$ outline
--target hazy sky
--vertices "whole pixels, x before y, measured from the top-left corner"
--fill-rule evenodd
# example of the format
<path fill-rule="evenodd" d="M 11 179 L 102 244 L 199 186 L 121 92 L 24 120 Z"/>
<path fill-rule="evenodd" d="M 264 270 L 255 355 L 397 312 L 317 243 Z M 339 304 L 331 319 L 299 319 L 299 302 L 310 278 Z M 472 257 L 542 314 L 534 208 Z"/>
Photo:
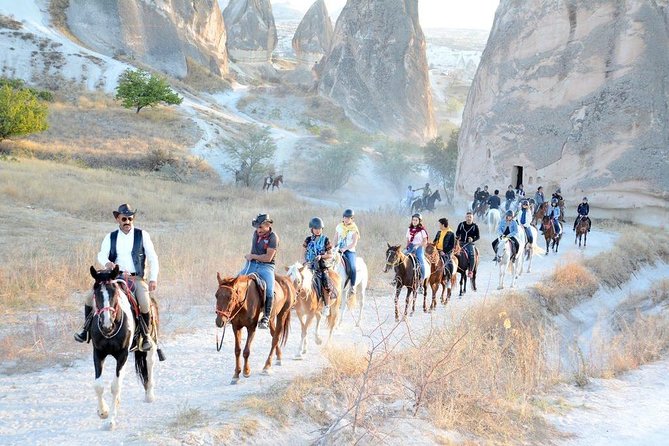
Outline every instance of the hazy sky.
<path fill-rule="evenodd" d="M 441 27 L 452 28 L 469 28 L 490 30 L 499 0 L 418 0 L 420 21 L 423 28 Z M 272 4 L 284 3 L 302 11 L 306 11 L 310 7 L 314 0 L 271 0 Z M 331 13 L 338 10 L 345 5 L 346 0 L 325 0 L 328 8 Z"/>

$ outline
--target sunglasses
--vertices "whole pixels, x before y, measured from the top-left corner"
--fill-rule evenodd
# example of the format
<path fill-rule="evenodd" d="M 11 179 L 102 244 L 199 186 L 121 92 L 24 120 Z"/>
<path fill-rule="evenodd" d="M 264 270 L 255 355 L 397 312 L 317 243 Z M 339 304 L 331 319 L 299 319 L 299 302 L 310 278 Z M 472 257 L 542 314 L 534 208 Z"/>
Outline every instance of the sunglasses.
<path fill-rule="evenodd" d="M 122 217 L 121 220 L 123 222 L 132 222 L 134 219 L 134 217 Z"/>

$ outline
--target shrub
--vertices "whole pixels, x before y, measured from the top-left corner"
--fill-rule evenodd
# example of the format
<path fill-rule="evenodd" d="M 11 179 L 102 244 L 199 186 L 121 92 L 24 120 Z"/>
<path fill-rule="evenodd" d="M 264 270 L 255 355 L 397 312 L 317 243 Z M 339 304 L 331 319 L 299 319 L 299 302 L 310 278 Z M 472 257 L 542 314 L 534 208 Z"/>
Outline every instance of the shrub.
<path fill-rule="evenodd" d="M 241 183 L 248 187 L 257 180 L 266 172 L 272 169 L 269 163 L 273 158 L 276 149 L 276 145 L 270 134 L 268 127 L 261 128 L 253 125 L 247 133 L 247 138 L 229 142 L 225 149 L 232 161 L 223 166 L 235 174 L 236 183 Z"/>
<path fill-rule="evenodd" d="M 347 143 L 337 145 L 324 147 L 320 148 L 315 158 L 315 162 L 310 165 L 309 174 L 322 188 L 332 191 L 336 191 L 345 185 L 353 175 L 357 172 L 362 153 L 358 147 L 351 143 Z M 322 172 L 327 172 L 326 176 Z"/>
<path fill-rule="evenodd" d="M 152 107 L 161 102 L 171 105 L 177 105 L 182 103 L 183 99 L 173 92 L 165 79 L 149 73 L 140 69 L 135 71 L 128 69 L 120 76 L 118 85 L 116 91 L 116 99 L 121 100 L 124 108 L 135 108 L 137 114 L 143 108 L 147 106 Z"/>
<path fill-rule="evenodd" d="M 48 128 L 47 118 L 48 112 L 47 106 L 29 89 L 15 89 L 8 85 L 0 86 L 0 141 L 10 137 L 30 134 L 43 131 Z"/>

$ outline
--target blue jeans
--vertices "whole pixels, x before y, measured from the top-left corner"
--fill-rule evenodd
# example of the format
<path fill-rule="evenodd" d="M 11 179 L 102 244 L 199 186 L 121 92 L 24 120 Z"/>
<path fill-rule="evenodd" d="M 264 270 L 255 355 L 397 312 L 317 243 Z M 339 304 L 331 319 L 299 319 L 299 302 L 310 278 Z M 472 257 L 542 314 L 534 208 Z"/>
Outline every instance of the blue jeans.
<path fill-rule="evenodd" d="M 418 261 L 420 269 L 420 281 L 424 280 L 426 276 L 427 267 L 427 262 L 424 253 L 424 246 L 413 246 L 405 251 L 407 254 L 414 253 Z"/>
<path fill-rule="evenodd" d="M 349 273 L 350 275 L 350 283 L 352 289 L 356 284 L 356 253 L 352 251 L 348 250 L 341 254 L 345 257 L 350 269 Z"/>
<path fill-rule="evenodd" d="M 265 295 L 266 301 L 270 303 L 270 308 L 273 298 L 273 291 L 275 275 L 275 265 L 270 263 L 264 263 L 256 261 L 246 261 L 243 269 L 239 273 L 239 275 L 247 275 L 253 273 L 257 273 L 266 283 L 266 291 Z"/>
<path fill-rule="evenodd" d="M 529 227 L 523 227 L 525 231 L 526 237 L 527 243 L 528 241 L 531 245 L 533 242 L 533 240 L 532 233 Z"/>

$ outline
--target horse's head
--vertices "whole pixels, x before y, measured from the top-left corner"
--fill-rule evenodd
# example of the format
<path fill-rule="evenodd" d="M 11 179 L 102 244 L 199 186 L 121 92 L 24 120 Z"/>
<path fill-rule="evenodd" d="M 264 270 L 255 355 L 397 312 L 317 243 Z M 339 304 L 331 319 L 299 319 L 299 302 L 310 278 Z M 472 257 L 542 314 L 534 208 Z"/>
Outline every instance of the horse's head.
<path fill-rule="evenodd" d="M 300 296 L 305 297 L 307 291 L 304 286 L 305 282 L 307 284 L 311 282 L 312 277 L 310 271 L 306 268 L 299 262 L 295 262 L 294 264 L 289 267 L 286 267 L 287 275 L 290 279 L 299 297 Z"/>
<path fill-rule="evenodd" d="M 439 190 L 436 190 L 432 195 L 435 200 L 441 202 L 441 199 Z"/>
<path fill-rule="evenodd" d="M 91 275 L 95 280 L 93 291 L 96 311 L 95 316 L 101 318 L 100 329 L 104 334 L 108 334 L 112 332 L 115 327 L 114 322 L 120 315 L 121 311 L 119 305 L 119 293 L 121 292 L 115 280 L 119 273 L 119 268 L 117 264 L 113 270 L 97 270 L 91 265 L 90 270 Z"/>
<path fill-rule="evenodd" d="M 393 268 L 402 262 L 403 258 L 403 255 L 401 251 L 401 245 L 391 246 L 388 242 L 387 244 L 388 247 L 386 251 L 386 263 L 384 269 L 384 273 L 387 272 L 391 268 Z"/>
<path fill-rule="evenodd" d="M 498 242 L 496 250 L 496 257 L 498 261 L 504 259 L 507 249 L 507 248 L 511 249 L 508 245 L 510 241 L 509 237 L 505 236 L 501 236 L 498 238 Z"/>
<path fill-rule="evenodd" d="M 249 279 L 244 276 L 226 278 L 222 278 L 219 272 L 217 274 L 218 288 L 215 294 L 216 300 L 216 324 L 219 328 L 224 326 L 241 308 L 244 302 L 246 293 L 249 287 Z"/>

